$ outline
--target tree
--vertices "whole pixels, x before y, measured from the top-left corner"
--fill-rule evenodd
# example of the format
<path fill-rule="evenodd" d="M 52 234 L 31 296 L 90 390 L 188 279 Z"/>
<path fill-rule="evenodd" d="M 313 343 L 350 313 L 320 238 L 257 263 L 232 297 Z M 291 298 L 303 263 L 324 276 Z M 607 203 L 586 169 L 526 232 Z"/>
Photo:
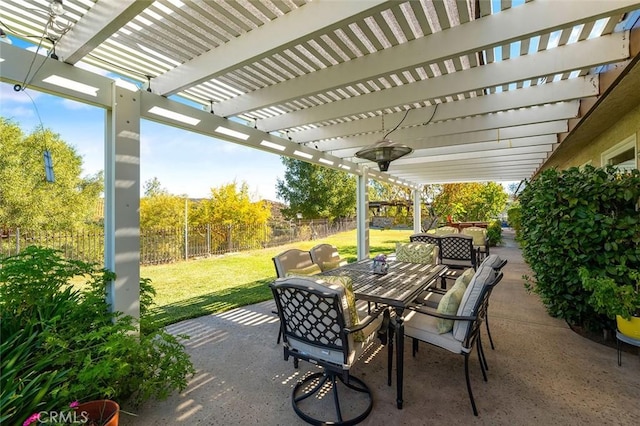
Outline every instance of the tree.
<path fill-rule="evenodd" d="M 259 243 L 266 243 L 270 236 L 264 233 L 265 226 L 271 215 L 270 204 L 266 201 L 252 201 L 247 183 L 243 181 L 239 187 L 236 181 L 211 190 L 211 198 L 200 202 L 194 214 L 194 222 L 200 225 L 212 224 L 211 231 L 213 251 L 223 247 L 231 249 L 228 244 L 235 242 L 234 249 L 254 247 Z"/>
<path fill-rule="evenodd" d="M 285 173 L 284 180 L 277 179 L 276 194 L 290 206 L 282 211 L 286 217 L 293 218 L 300 212 L 305 219 L 326 218 L 331 219 L 353 217 L 355 213 L 356 203 L 356 182 L 355 177 L 344 172 L 294 159 L 283 157 L 282 161 L 285 166 Z"/>
<path fill-rule="evenodd" d="M 451 216 L 453 221 L 488 221 L 498 216 L 505 208 L 508 196 L 501 185 L 494 182 L 486 183 L 466 183 L 444 184 L 441 191 L 435 198 L 433 204 L 434 209 L 437 215 L 442 217 Z"/>
<path fill-rule="evenodd" d="M 146 181 L 143 186 L 144 190 L 144 196 L 149 197 L 160 195 L 167 195 L 169 192 L 161 185 L 159 180 L 157 177 L 153 177 L 153 178 Z"/>
<path fill-rule="evenodd" d="M 184 226 L 185 218 L 185 203 L 187 201 L 185 196 L 179 196 L 166 193 L 141 198 L 140 203 L 140 223 L 141 229 L 160 228 L 172 228 Z"/>
<path fill-rule="evenodd" d="M 393 184 L 374 180 L 370 180 L 369 185 L 369 201 L 388 201 L 411 200 L 411 190 L 405 187 L 398 186 Z"/>
<path fill-rule="evenodd" d="M 17 227 L 33 230 L 65 230 L 81 226 L 95 219 L 95 212 L 99 197 L 103 189 L 103 178 L 101 173 L 86 177 L 81 177 L 82 167 L 82 159 L 73 148 L 61 139 L 59 135 L 48 129 L 38 128 L 30 134 L 25 136 L 18 124 L 0 116 L 0 226 Z M 46 149 L 51 152 L 55 182 L 46 182 L 43 154 Z"/>
<path fill-rule="evenodd" d="M 185 211 L 186 195 L 174 195 L 164 188 L 156 176 L 151 179 L 146 181 L 143 186 L 144 190 L 144 196 L 140 201 L 140 225 L 142 229 L 159 228 L 172 228 L 184 226 L 185 218 Z"/>
<path fill-rule="evenodd" d="M 214 224 L 235 225 L 264 225 L 270 217 L 271 213 L 269 204 L 264 201 L 252 202 L 247 183 L 243 181 L 238 188 L 238 182 L 234 182 L 215 188 L 211 188 L 211 198 L 200 202 L 194 214 L 194 221 L 201 226 L 210 223 Z"/>

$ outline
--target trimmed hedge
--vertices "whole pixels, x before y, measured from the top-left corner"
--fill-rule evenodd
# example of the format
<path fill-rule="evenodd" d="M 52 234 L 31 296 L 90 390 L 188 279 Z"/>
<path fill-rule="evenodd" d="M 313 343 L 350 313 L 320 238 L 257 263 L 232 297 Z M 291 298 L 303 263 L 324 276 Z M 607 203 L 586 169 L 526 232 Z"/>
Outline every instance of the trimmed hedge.
<path fill-rule="evenodd" d="M 590 294 L 583 289 L 578 271 L 581 266 L 605 274 L 616 280 L 620 285 L 631 284 L 630 276 L 619 271 L 640 269 L 640 214 L 636 209 L 640 199 L 640 171 L 619 172 L 612 167 L 600 168 L 586 166 L 580 169 L 575 167 L 562 171 L 553 169 L 544 171 L 537 179 L 529 183 L 520 196 L 521 212 L 521 226 L 520 239 L 524 258 L 533 271 L 533 277 L 526 277 L 526 286 L 540 296 L 550 315 L 565 319 L 568 323 L 584 326 L 594 330 L 604 327 L 612 327 L 611 320 L 597 313 L 588 302 Z"/>

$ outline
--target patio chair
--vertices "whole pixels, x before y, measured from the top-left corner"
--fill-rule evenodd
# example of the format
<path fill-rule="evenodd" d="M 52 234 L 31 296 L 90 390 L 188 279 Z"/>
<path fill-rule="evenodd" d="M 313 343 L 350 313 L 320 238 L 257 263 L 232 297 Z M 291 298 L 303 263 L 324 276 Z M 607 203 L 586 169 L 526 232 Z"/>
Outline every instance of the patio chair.
<path fill-rule="evenodd" d="M 415 302 L 429 307 L 436 308 L 440 302 L 445 293 L 443 290 L 432 288 L 419 295 Z M 493 254 L 485 258 L 485 259 L 478 267 L 478 272 L 481 268 L 490 267 L 497 273 L 509 262 L 505 259 L 501 259 L 498 255 Z M 487 305 L 486 316 L 484 321 L 492 350 L 495 350 L 495 347 L 490 330 L 488 318 L 488 305 L 490 297 L 487 297 Z M 467 276 L 473 269 L 468 269 L 455 279 L 463 278 L 466 286 L 472 276 Z M 445 279 L 452 279 L 452 277 L 446 276 Z M 493 286 L 489 292 L 489 296 L 493 290 Z M 485 362 L 485 368 L 488 369 L 488 366 Z M 495 281 L 494 285 L 498 283 Z"/>
<path fill-rule="evenodd" d="M 497 273 L 501 271 L 504 266 L 508 263 L 508 259 L 502 259 L 496 255 L 488 255 L 480 265 L 479 269 L 486 266 L 490 267 L 496 271 Z M 494 344 L 490 330 L 488 318 L 488 305 L 490 297 L 487 297 L 487 307 L 486 311 L 485 324 L 491 347 L 492 350 L 496 350 Z M 490 295 L 493 290 L 493 287 L 499 282 L 495 282 L 490 290 Z M 489 369 L 488 368 L 488 364 L 487 366 L 485 362 L 485 368 Z"/>
<path fill-rule="evenodd" d="M 433 233 L 418 233 L 410 236 L 409 238 L 411 242 L 424 242 L 429 244 L 433 244 L 440 248 L 440 236 Z"/>
<path fill-rule="evenodd" d="M 471 267 L 476 269 L 477 263 L 477 255 L 473 245 L 473 238 L 467 235 L 459 234 L 450 234 L 440 236 L 440 262 L 450 268 L 459 270 Z"/>
<path fill-rule="evenodd" d="M 478 261 L 483 259 L 490 254 L 489 241 L 487 235 L 487 229 L 479 227 L 471 226 L 462 229 L 461 233 L 464 235 L 470 235 L 473 239 L 473 244 L 476 251 L 478 257 Z"/>
<path fill-rule="evenodd" d="M 320 267 L 323 272 L 334 269 L 347 264 L 345 260 L 341 259 L 340 255 L 336 247 L 327 243 L 314 246 L 310 251 L 312 261 Z"/>
<path fill-rule="evenodd" d="M 319 268 L 312 260 L 310 252 L 298 249 L 290 249 L 277 255 L 272 258 L 278 278 L 285 278 L 288 274 L 305 275 L 312 275 L 321 272 Z"/>
<path fill-rule="evenodd" d="M 310 252 L 298 249 L 289 249 L 277 255 L 272 258 L 275 268 L 277 278 L 283 278 L 290 275 L 314 275 L 321 272 L 320 268 L 312 260 Z M 280 329 L 277 339 L 279 345 L 282 333 Z M 277 314 L 277 309 L 272 311 L 272 313 Z"/>
<path fill-rule="evenodd" d="M 415 304 L 409 307 L 410 312 L 406 315 L 404 323 L 404 335 L 413 339 L 413 352 L 414 358 L 418 350 L 418 342 L 422 341 L 457 354 L 463 355 L 465 359 L 464 366 L 467 389 L 474 415 L 478 414 L 470 383 L 468 360 L 475 344 L 477 351 L 484 380 L 487 381 L 485 366 L 484 354 L 482 350 L 480 328 L 486 314 L 487 302 L 491 288 L 502 279 L 502 273 L 496 273 L 491 267 L 483 267 L 476 272 L 468 286 L 462 291 L 460 287 L 453 286 L 443 298 L 437 309 L 429 308 L 423 305 Z"/>
<path fill-rule="evenodd" d="M 278 310 L 283 332 L 284 354 L 285 362 L 291 355 L 297 368 L 299 359 L 320 366 L 322 371 L 305 376 L 294 387 L 292 394 L 292 405 L 296 414 L 308 423 L 317 425 L 332 424 L 352 425 L 360 422 L 370 414 L 373 404 L 370 389 L 363 381 L 350 375 L 350 370 L 367 347 L 375 340 L 378 331 L 384 323 L 388 326 L 388 310 L 380 309 L 364 318 L 359 318 L 350 284 L 351 280 L 347 277 L 325 277 L 321 279 L 309 277 L 291 277 L 277 280 L 270 285 Z M 333 398 L 328 397 L 328 386 L 332 388 Z M 331 415 L 328 405 L 333 405 L 335 416 Z M 342 409 L 347 406 L 351 408 L 347 414 Z M 327 278 L 334 278 L 331 283 Z"/>

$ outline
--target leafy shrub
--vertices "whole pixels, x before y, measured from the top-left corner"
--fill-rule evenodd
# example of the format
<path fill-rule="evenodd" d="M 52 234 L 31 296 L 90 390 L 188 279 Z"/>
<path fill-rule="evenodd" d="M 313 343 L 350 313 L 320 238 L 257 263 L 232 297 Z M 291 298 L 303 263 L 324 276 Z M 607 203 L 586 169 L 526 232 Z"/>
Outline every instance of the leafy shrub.
<path fill-rule="evenodd" d="M 8 419 L 10 424 L 21 423 L 33 412 L 68 409 L 70 401 L 78 400 L 82 401 L 107 398 L 120 400 L 129 399 L 134 405 L 150 398 L 165 399 L 174 389 L 183 390 L 186 386 L 186 378 L 195 372 L 184 347 L 177 338 L 156 327 L 145 318 L 153 299 L 154 292 L 148 279 L 141 279 L 141 304 L 140 335 L 137 334 L 133 318 L 109 311 L 106 301 L 106 284 L 114 278 L 114 274 L 83 262 L 64 259 L 59 251 L 31 246 L 16 256 L 3 259 L 0 265 L 0 331 L 3 337 L 2 352 L 2 370 L 0 398 L 3 420 Z M 85 282 L 80 289 L 70 284 L 71 280 L 84 276 Z"/>
<path fill-rule="evenodd" d="M 495 220 L 490 222 L 487 228 L 487 235 L 488 241 L 490 246 L 495 246 L 499 245 L 502 241 L 502 228 L 500 220 Z"/>
<path fill-rule="evenodd" d="M 516 237 L 519 237 L 521 226 L 521 208 L 519 204 L 511 206 L 507 212 L 507 220 L 510 227 L 513 228 L 516 234 Z"/>
<path fill-rule="evenodd" d="M 612 322 L 597 312 L 589 302 L 590 293 L 583 288 L 578 271 L 581 266 L 614 279 L 618 285 L 632 285 L 631 276 L 621 271 L 640 269 L 640 215 L 636 210 L 636 203 L 640 196 L 640 171 L 620 172 L 611 167 L 601 168 L 587 166 L 582 169 L 571 168 L 561 172 L 552 169 L 545 171 L 525 188 L 520 197 L 522 219 L 521 238 L 523 242 L 523 256 L 535 275 L 527 280 L 528 288 L 539 294 L 548 311 L 552 316 L 565 319 L 569 323 L 582 325 L 592 329 L 603 327 L 612 327 Z"/>

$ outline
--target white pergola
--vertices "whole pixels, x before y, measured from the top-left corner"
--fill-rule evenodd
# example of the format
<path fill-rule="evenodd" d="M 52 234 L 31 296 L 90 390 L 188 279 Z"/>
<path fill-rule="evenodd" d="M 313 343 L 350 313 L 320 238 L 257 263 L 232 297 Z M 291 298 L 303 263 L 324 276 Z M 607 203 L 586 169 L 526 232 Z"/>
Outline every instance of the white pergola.
<path fill-rule="evenodd" d="M 603 93 L 601 74 L 613 69 L 622 70 L 635 59 L 630 34 L 639 24 L 640 2 L 627 0 L 529 0 L 432 0 L 398 1 L 366 0 L 214 0 L 63 0 L 63 13 L 51 13 L 51 0 L 3 0 L 0 4 L 0 28 L 11 37 L 42 45 L 39 53 L 0 43 L 0 80 L 29 87 L 104 108 L 107 133 L 105 137 L 106 267 L 118 273 L 109 299 L 116 310 L 137 315 L 139 271 L 140 119 L 144 118 L 238 144 L 350 172 L 358 177 L 358 257 L 368 256 L 366 185 L 371 178 L 413 188 L 416 207 L 420 205 L 419 189 L 423 184 L 480 181 L 519 181 L 535 174 Z M 374 143 L 395 128 L 388 137 L 413 148 L 413 153 L 391 163 L 388 173 L 379 172 L 375 163 L 354 157 L 358 150 Z M 416 228 L 420 225 L 419 208 L 414 208 Z"/>

